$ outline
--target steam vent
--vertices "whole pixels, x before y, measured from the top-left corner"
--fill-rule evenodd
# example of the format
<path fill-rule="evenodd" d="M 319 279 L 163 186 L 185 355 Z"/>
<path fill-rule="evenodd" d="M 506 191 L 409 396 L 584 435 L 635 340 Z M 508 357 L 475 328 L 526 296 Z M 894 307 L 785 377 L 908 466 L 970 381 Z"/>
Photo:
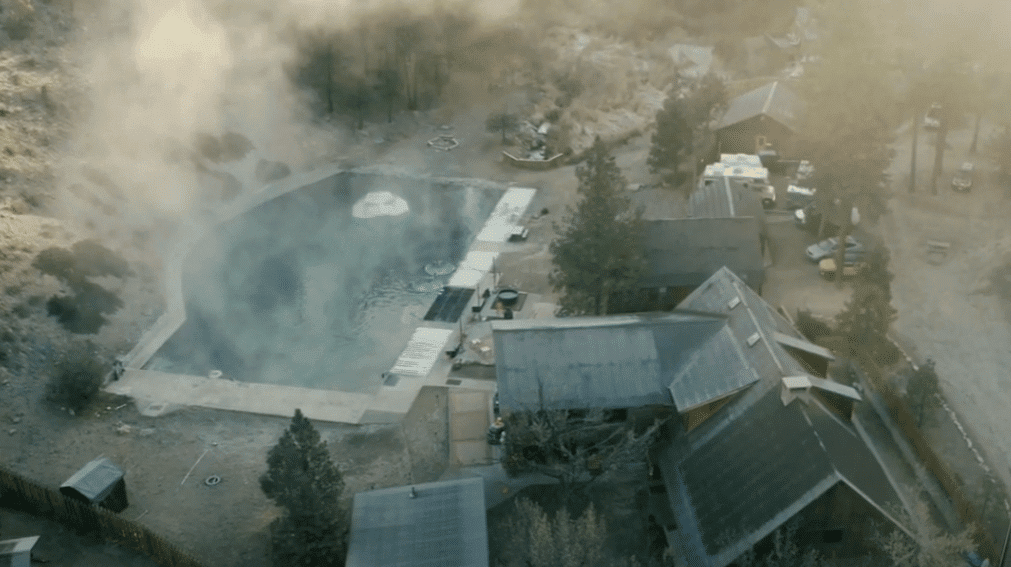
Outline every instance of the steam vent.
<path fill-rule="evenodd" d="M 399 421 L 424 385 L 445 385 L 450 362 L 442 353 L 459 341 L 460 317 L 481 299 L 476 291 L 490 286 L 495 257 L 536 193 L 535 189 L 509 187 L 483 180 L 416 178 L 347 172 L 333 168 L 284 179 L 219 211 L 214 221 L 187 231 L 166 259 L 166 311 L 126 357 L 107 388 L 110 392 L 133 397 L 145 415 L 158 415 L 184 405 L 288 416 L 298 407 L 311 419 L 350 423 Z"/>

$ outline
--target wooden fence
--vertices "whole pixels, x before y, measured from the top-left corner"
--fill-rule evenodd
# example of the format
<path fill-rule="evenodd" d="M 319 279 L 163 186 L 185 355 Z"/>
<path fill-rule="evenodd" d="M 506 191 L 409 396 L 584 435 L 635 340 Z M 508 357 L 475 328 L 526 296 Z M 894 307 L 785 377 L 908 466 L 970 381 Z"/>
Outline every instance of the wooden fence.
<path fill-rule="evenodd" d="M 873 388 L 886 404 L 892 419 L 910 442 L 915 452 L 926 468 L 938 480 L 951 502 L 963 524 L 975 526 L 974 539 L 982 556 L 989 558 L 992 564 L 997 564 L 1000 550 L 994 537 L 967 497 L 960 480 L 937 455 L 917 425 L 917 420 L 905 401 L 891 388 L 884 384 L 872 382 L 854 363 L 850 369 L 859 375 L 864 383 Z"/>
<path fill-rule="evenodd" d="M 204 567 L 196 559 L 143 526 L 102 509 L 67 497 L 55 490 L 40 485 L 17 474 L 0 467 L 0 507 L 12 509 L 59 523 L 79 533 L 94 534 L 106 541 L 131 549 L 145 555 L 163 567 Z"/>

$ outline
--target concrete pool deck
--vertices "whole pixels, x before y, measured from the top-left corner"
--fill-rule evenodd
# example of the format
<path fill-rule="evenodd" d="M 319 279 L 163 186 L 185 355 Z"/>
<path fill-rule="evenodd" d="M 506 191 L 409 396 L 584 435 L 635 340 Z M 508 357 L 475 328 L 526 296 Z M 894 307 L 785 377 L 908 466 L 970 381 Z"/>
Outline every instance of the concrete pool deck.
<path fill-rule="evenodd" d="M 427 385 L 493 392 L 494 384 L 484 380 L 448 379 L 452 361 L 442 353 L 459 340 L 461 325 L 432 322 L 420 324 L 389 373 L 386 382 L 374 394 L 239 381 L 221 378 L 174 374 L 143 369 L 156 353 L 186 320 L 182 283 L 183 263 L 190 250 L 219 223 L 235 217 L 256 206 L 287 193 L 324 180 L 344 170 L 330 167 L 285 179 L 239 199 L 208 218 L 206 222 L 185 231 L 183 237 L 165 258 L 166 311 L 126 356 L 120 358 L 120 369 L 106 385 L 105 390 L 111 393 L 131 397 L 143 415 L 156 416 L 189 406 L 289 417 L 299 408 L 309 419 L 352 424 L 397 422 L 407 414 L 421 389 Z M 477 289 L 486 289 L 494 283 L 494 258 L 505 247 L 512 229 L 524 215 L 537 190 L 528 188 L 509 187 L 482 180 L 455 179 L 451 181 L 477 186 L 494 186 L 505 191 L 469 250 L 490 253 L 491 265 L 480 253 L 461 264 L 467 271 L 466 281 Z M 532 300 L 527 307 L 516 314 L 518 318 L 536 305 Z M 467 319 L 469 307 L 461 317 Z"/>

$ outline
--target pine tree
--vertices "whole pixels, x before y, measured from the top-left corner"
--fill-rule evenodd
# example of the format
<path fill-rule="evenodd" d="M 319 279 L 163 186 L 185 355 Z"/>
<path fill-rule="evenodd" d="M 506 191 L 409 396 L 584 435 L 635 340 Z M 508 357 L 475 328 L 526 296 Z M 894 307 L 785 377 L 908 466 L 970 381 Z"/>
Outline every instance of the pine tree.
<path fill-rule="evenodd" d="M 271 526 L 274 563 L 278 566 L 343 566 L 346 550 L 347 518 L 340 505 L 344 484 L 341 472 L 332 461 L 326 446 L 309 420 L 297 408 L 291 424 L 267 455 L 268 470 L 260 479 L 260 486 L 266 496 L 284 509 L 283 514 Z"/>
<path fill-rule="evenodd" d="M 647 163 L 652 173 L 663 173 L 667 179 L 676 183 L 678 179 L 678 170 L 682 161 L 692 151 L 693 131 L 686 118 L 684 105 L 681 100 L 671 96 L 666 99 L 662 108 L 656 115 L 656 131 L 652 137 L 652 143 Z"/>
<path fill-rule="evenodd" d="M 889 293 L 887 289 L 869 282 L 860 282 L 854 288 L 852 297 L 844 309 L 836 318 L 836 332 L 845 342 L 845 348 L 849 356 L 867 355 L 873 360 L 879 360 L 886 351 L 884 345 L 888 345 L 887 333 L 891 323 L 895 320 L 897 312 L 888 301 Z"/>
<path fill-rule="evenodd" d="M 607 301 L 610 296 L 630 291 L 646 267 L 642 249 L 643 227 L 638 214 L 629 215 L 629 200 L 621 195 L 627 183 L 601 139 L 597 138 L 585 162 L 577 167 L 578 191 L 583 197 L 575 210 L 571 210 L 565 227 L 555 227 L 560 236 L 550 245 L 554 266 L 550 279 L 555 291 L 562 292 L 559 315 L 606 314 Z"/>

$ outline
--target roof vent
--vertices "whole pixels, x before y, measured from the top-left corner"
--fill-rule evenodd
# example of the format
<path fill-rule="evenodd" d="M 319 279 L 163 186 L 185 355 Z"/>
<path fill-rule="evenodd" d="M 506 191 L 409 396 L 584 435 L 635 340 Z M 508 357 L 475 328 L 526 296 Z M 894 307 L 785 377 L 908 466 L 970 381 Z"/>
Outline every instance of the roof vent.
<path fill-rule="evenodd" d="M 747 338 L 747 343 L 749 347 L 753 347 L 760 339 L 760 333 L 756 332 Z"/>
<path fill-rule="evenodd" d="M 731 309 L 735 308 L 739 303 L 740 305 L 741 300 L 737 295 L 730 300 L 728 302 L 728 308 Z"/>

